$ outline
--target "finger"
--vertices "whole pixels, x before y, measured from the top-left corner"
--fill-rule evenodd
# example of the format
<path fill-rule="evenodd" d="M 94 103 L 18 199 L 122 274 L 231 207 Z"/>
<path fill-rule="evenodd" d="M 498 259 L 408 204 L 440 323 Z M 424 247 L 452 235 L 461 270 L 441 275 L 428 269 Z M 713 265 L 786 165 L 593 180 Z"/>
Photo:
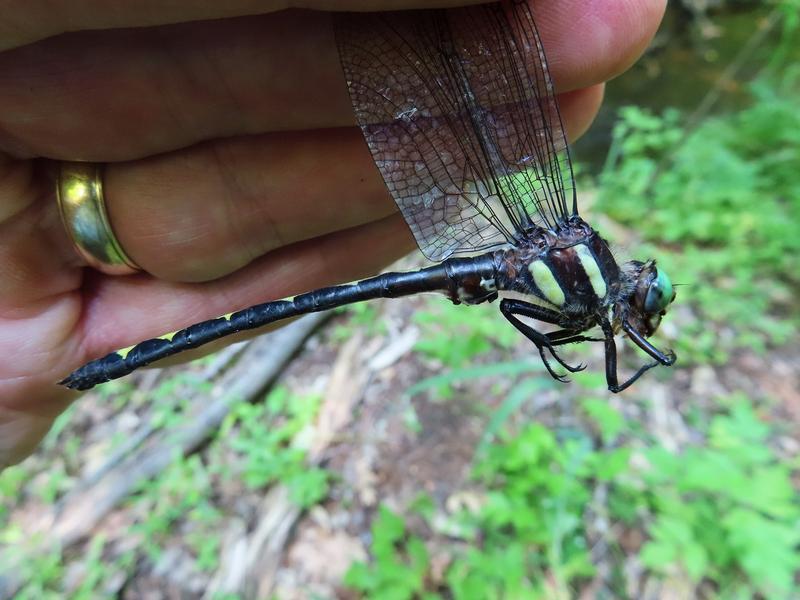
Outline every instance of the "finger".
<path fill-rule="evenodd" d="M 55 390 L 39 397 L 40 402 L 35 405 L 32 410 L 20 410 L 6 407 L 4 402 L 0 402 L 0 471 L 7 467 L 21 461 L 32 453 L 50 429 L 57 414 L 66 409 L 74 394 L 59 390 Z M 39 407 L 47 407 L 40 413 Z M 50 386 L 55 389 L 60 386 Z M 58 395 L 56 399 L 51 396 Z M 26 398 L 31 399 L 30 394 Z"/>
<path fill-rule="evenodd" d="M 261 14 L 293 7 L 330 11 L 368 11 L 447 7 L 483 2 L 487 0 L 266 0 L 262 1 L 244 0 L 230 0 L 226 2 L 199 3 L 189 0 L 165 3 L 160 0 L 141 1 L 134 3 L 109 3 L 102 0 L 63 1 L 59 2 L 35 0 L 12 0 L 4 4 L 3 18 L 0 22 L 0 51 L 62 33 L 83 30 L 109 29 L 151 26 Z"/>
<path fill-rule="evenodd" d="M 17 319 L 35 317 L 52 298 L 75 288 L 79 283 L 76 270 L 68 267 L 76 265 L 75 254 L 60 219 L 55 198 L 54 184 L 42 175 L 42 170 L 29 161 L 11 160 L 0 155 L 0 318 Z"/>
<path fill-rule="evenodd" d="M 600 83 L 584 89 L 580 89 L 560 94 L 558 98 L 560 112 L 564 121 L 568 142 L 572 142 L 583 136 L 589 128 L 600 110 L 605 94 L 605 83 Z"/>
<path fill-rule="evenodd" d="M 397 211 L 357 127 L 249 136 L 210 142 L 180 151 L 128 163 L 111 164 L 106 167 L 105 190 L 110 218 L 118 238 L 130 257 L 146 271 L 162 279 L 185 281 L 210 280 L 232 272 L 275 248 L 378 220 Z"/>
<path fill-rule="evenodd" d="M 212 279 L 234 271 L 270 251 L 289 244 L 376 221 L 397 211 L 358 128 L 344 128 L 309 132 L 292 132 L 214 141 L 181 151 L 129 163 L 108 165 L 105 180 L 105 194 L 112 225 L 127 254 L 149 273 L 172 281 L 198 281 Z M 562 95 L 561 105 L 570 140 L 583 132 L 594 118 L 602 100 L 603 86 Z"/>
<path fill-rule="evenodd" d="M 61 269 L 71 250 L 68 244 L 58 244 L 67 238 L 58 220 L 57 211 L 41 178 L 32 164 L 0 156 L 0 356 L 5 357 L 0 363 L 0 468 L 18 459 L 30 450 L 58 413 L 65 407 L 69 396 L 51 384 L 57 374 L 52 370 L 59 358 L 56 349 L 64 333 L 62 326 L 64 320 L 80 313 L 78 298 L 71 298 L 63 294 L 74 289 L 80 281 L 75 270 Z"/>
<path fill-rule="evenodd" d="M 127 160 L 180 148 L 208 139 L 291 129 L 296 130 L 352 125 L 352 110 L 340 68 L 328 14 L 290 11 L 264 17 L 198 23 L 154 29 L 83 33 L 60 37 L 0 54 L 0 147 L 16 155 L 103 161 Z M 572 0 L 539 5 L 537 12 L 553 75 L 561 91 L 590 87 L 620 72 L 638 55 L 656 27 L 663 8 L 663 1 Z"/>
<path fill-rule="evenodd" d="M 612 79 L 627 70 L 643 53 L 654 36 L 663 17 L 667 4 L 667 0 L 570 0 L 554 2 L 542 11 L 536 4 L 536 21 L 548 59 L 548 63 L 557 87 L 562 90 L 574 90 Z"/>
<path fill-rule="evenodd" d="M 170 283 L 143 275 L 128 277 L 98 277 L 88 284 L 88 303 L 80 319 L 71 324 L 74 334 L 64 351 L 63 370 L 65 374 L 83 362 L 151 337 L 258 303 L 281 298 L 331 284 L 358 279 L 375 274 L 392 261 L 409 252 L 413 247 L 413 239 L 399 214 L 383 220 L 276 250 L 228 277 L 201 284 Z"/>

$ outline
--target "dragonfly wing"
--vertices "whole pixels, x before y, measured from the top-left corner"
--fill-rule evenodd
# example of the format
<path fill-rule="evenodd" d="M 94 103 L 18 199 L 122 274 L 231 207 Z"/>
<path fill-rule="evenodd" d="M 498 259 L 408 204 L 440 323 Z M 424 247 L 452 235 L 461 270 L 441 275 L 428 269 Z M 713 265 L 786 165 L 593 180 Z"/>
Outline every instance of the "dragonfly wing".
<path fill-rule="evenodd" d="M 358 121 L 377 166 L 422 251 L 429 259 L 438 261 L 457 253 L 470 253 L 517 242 L 534 226 L 553 228 L 575 213 L 574 186 L 568 148 L 542 46 L 528 4 L 520 0 L 507 0 L 501 3 L 447 10 L 410 11 L 337 15 L 336 34 L 343 69 Z"/>

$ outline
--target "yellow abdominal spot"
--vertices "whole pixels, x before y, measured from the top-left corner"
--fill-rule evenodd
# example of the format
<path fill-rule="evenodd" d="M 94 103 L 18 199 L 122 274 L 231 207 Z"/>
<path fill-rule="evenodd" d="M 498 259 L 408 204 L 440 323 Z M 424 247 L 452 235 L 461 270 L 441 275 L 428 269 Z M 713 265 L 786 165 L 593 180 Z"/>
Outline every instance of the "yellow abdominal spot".
<path fill-rule="evenodd" d="M 119 350 L 115 353 L 117 354 L 123 359 L 125 359 L 130 352 L 136 346 L 129 346 L 129 347 L 122 349 Z"/>
<path fill-rule="evenodd" d="M 127 347 L 123 349 L 117 350 L 116 353 L 124 360 L 128 355 L 138 344 L 136 345 Z M 151 339 L 158 339 L 167 341 L 171 342 L 176 334 L 180 331 L 173 331 Z"/>
<path fill-rule="evenodd" d="M 565 295 L 558 282 L 548 266 L 543 261 L 537 260 L 532 263 L 529 267 L 535 283 L 544 296 L 547 301 L 558 307 L 564 306 L 565 300 Z"/>

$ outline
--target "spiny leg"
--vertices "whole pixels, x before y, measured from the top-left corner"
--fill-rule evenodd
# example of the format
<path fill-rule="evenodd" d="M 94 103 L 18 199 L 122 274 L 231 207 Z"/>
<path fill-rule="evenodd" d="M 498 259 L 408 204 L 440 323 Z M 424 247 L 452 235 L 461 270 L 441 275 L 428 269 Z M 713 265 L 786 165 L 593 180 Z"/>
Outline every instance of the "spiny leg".
<path fill-rule="evenodd" d="M 554 359 L 567 370 L 572 373 L 579 372 L 585 369 L 585 365 L 573 367 L 564 361 L 555 350 L 555 346 L 586 341 L 605 341 L 580 335 L 580 331 L 564 329 L 544 334 L 523 323 L 514 317 L 512 324 L 519 323 L 524 329 L 517 328 L 521 331 L 538 346 L 537 341 L 531 338 L 529 333 L 535 335 L 550 352 Z M 509 313 L 527 317 L 551 324 L 558 325 L 561 321 L 561 315 L 556 311 L 540 306 L 516 300 L 504 300 Z M 501 310 L 504 308 L 501 302 Z M 510 316 L 504 313 L 507 318 Z"/>
<path fill-rule="evenodd" d="M 607 320 L 603 320 L 600 324 L 605 336 L 606 372 L 606 377 L 609 391 L 616 393 L 623 391 L 641 377 L 644 373 L 660 364 L 658 361 L 648 364 L 643 365 L 637 372 L 621 385 L 618 382 L 616 345 L 615 342 L 613 329 Z"/>
<path fill-rule="evenodd" d="M 554 346 L 564 344 L 577 337 L 574 332 L 567 330 L 551 333 L 556 340 L 551 340 L 549 335 L 545 335 L 519 320 L 517 314 L 553 324 L 560 324 L 560 315 L 555 311 L 520 301 L 506 299 L 501 302 L 500 306 L 501 312 L 513 326 L 530 340 L 538 349 L 543 363 L 551 376 L 561 382 L 568 382 L 566 376 L 558 374 L 551 367 L 544 351 L 546 347 L 555 360 L 568 371 L 574 373 L 585 369 L 585 364 L 574 367 L 564 362 L 558 355 Z"/>
<path fill-rule="evenodd" d="M 604 342 L 606 338 L 597 338 L 581 335 L 579 331 L 564 329 L 557 331 L 545 334 L 552 346 L 557 346 L 574 343 L 591 342 Z"/>
<path fill-rule="evenodd" d="M 670 366 L 676 362 L 677 358 L 674 352 L 669 349 L 666 353 L 659 350 L 648 341 L 637 331 L 633 328 L 627 320 L 623 320 L 622 326 L 624 331 L 628 334 L 630 338 L 635 344 L 649 355 L 658 361 L 659 365 Z"/>

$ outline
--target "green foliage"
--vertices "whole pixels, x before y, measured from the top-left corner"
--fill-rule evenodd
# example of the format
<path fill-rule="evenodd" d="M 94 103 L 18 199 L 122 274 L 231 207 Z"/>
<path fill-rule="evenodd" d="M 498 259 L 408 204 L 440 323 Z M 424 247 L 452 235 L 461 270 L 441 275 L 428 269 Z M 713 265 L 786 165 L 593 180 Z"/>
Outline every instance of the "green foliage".
<path fill-rule="evenodd" d="M 45 476 L 38 477 L 31 482 L 28 488 L 30 493 L 36 496 L 43 502 L 47 504 L 52 504 L 61 496 L 69 490 L 72 483 L 72 479 L 67 473 L 63 462 L 55 462 L 50 468 Z"/>
<path fill-rule="evenodd" d="M 412 396 L 427 390 L 435 390 L 440 398 L 448 398 L 452 396 L 452 387 L 465 381 L 490 377 L 514 377 L 532 372 L 536 372 L 538 378 L 543 368 L 541 363 L 533 363 L 529 361 L 515 361 L 513 362 L 471 366 L 453 369 L 442 374 L 429 377 L 421 380 L 406 390 L 406 396 Z M 554 383 L 543 379 L 538 385 L 542 388 L 553 387 Z"/>
<path fill-rule="evenodd" d="M 415 350 L 428 358 L 438 361 L 449 368 L 440 374 L 422 380 L 407 390 L 406 395 L 411 396 L 426 390 L 432 390 L 436 396 L 442 399 L 452 398 L 455 385 L 468 380 L 502 375 L 513 376 L 542 369 L 540 364 L 528 361 L 519 361 L 486 365 L 472 364 L 477 358 L 488 353 L 494 348 L 509 349 L 519 342 L 519 333 L 501 317 L 495 306 L 483 305 L 465 307 L 451 304 L 437 299 L 428 303 L 426 309 L 417 312 L 413 318 L 422 328 L 420 339 L 415 346 Z"/>
<path fill-rule="evenodd" d="M 136 532 L 142 536 L 142 546 L 153 562 L 160 558 L 165 538 L 174 533 L 173 528 L 180 523 L 186 533 L 185 541 L 194 552 L 199 567 L 211 570 L 216 567 L 219 540 L 214 532 L 222 516 L 212 503 L 212 486 L 211 475 L 199 456 L 195 455 L 174 461 L 158 479 L 144 483 L 134 504 L 142 519 L 135 527 Z"/>
<path fill-rule="evenodd" d="M 56 418 L 52 426 L 45 437 L 42 442 L 42 447 L 49 451 L 51 451 L 56 448 L 60 441 L 59 439 L 63 431 L 67 429 L 76 410 L 76 405 L 72 405 Z"/>
<path fill-rule="evenodd" d="M 23 466 L 19 465 L 15 465 L 6 468 L 0 472 L 0 527 L 4 526 L 7 518 L 15 503 L 19 501 L 23 487 L 31 477 L 31 473 Z"/>
<path fill-rule="evenodd" d="M 487 450 L 491 441 L 499 435 L 507 421 L 524 403 L 528 402 L 538 393 L 546 389 L 551 389 L 557 385 L 552 378 L 540 376 L 526 379 L 516 384 L 501 404 L 493 413 L 489 422 L 485 428 L 481 441 L 475 454 L 482 457 Z"/>
<path fill-rule="evenodd" d="M 777 7 L 781 12 L 781 37 L 767 67 L 767 72 L 775 72 L 779 73 L 787 68 L 786 65 L 792 65 L 792 56 L 797 48 L 797 36 L 800 31 L 800 0 L 776 0 Z"/>
<path fill-rule="evenodd" d="M 318 409 L 319 399 L 315 397 L 298 398 L 290 395 L 285 388 L 277 388 L 260 404 L 239 403 L 230 412 L 210 450 L 211 466 L 207 466 L 198 455 L 178 459 L 156 480 L 144 484 L 135 505 L 143 518 L 136 528 L 143 539 L 143 546 L 152 560 L 158 560 L 164 540 L 173 535 L 176 527 L 182 528 L 182 539 L 193 552 L 197 569 L 212 571 L 217 567 L 220 540 L 217 533 L 222 515 L 213 503 L 214 477 L 219 476 L 244 481 L 247 486 L 254 489 L 278 482 L 286 484 L 290 490 L 292 500 L 300 506 L 308 507 L 327 495 L 328 475 L 324 470 L 306 467 L 304 450 L 293 446 L 296 436 L 311 423 Z M 232 454 L 236 468 L 227 468 Z"/>
<path fill-rule="evenodd" d="M 796 333 L 798 322 L 796 315 L 780 320 L 766 315 L 770 307 L 789 304 L 800 282 L 800 272 L 795 265 L 800 246 L 797 225 L 800 218 L 800 117 L 796 106 L 797 88 L 788 78 L 784 86 L 761 82 L 753 85 L 754 104 L 740 113 L 708 119 L 694 131 L 685 135 L 678 112 L 667 111 L 659 117 L 634 107 L 623 109 L 602 181 L 602 193 L 598 208 L 640 233 L 645 239 L 669 244 L 671 248 L 642 248 L 642 255 L 650 251 L 678 282 L 690 285 L 678 289 L 678 304 L 688 301 L 699 309 L 698 321 L 683 328 L 681 337 L 693 343 L 677 349 L 696 360 L 717 362 L 727 359 L 729 349 L 719 348 L 716 340 L 703 335 L 713 327 L 733 326 L 736 345 L 763 348 L 764 342 L 783 343 Z"/>
<path fill-rule="evenodd" d="M 14 573 L 22 583 L 22 587 L 16 591 L 14 598 L 36 600 L 65 598 L 65 579 L 70 581 L 69 597 L 78 600 L 84 600 L 108 596 L 107 588 L 109 583 L 118 573 L 131 570 L 134 563 L 134 554 L 129 551 L 115 557 L 105 556 L 106 539 L 104 535 L 96 535 L 89 543 L 86 549 L 80 556 L 80 563 L 68 569 L 61 549 L 51 541 L 45 540 L 40 536 L 33 538 L 28 537 L 18 540 L 13 554 L 0 556 L 0 567 L 7 573 Z"/>
<path fill-rule="evenodd" d="M 104 597 L 141 563 L 143 553 L 155 563 L 170 544 L 180 543 L 192 555 L 194 568 L 209 573 L 217 570 L 224 516 L 216 505 L 218 476 L 246 481 L 249 486 L 257 489 L 278 481 L 288 486 L 293 501 L 305 508 L 327 496 L 330 475 L 322 469 L 306 466 L 305 453 L 299 446 L 305 431 L 317 414 L 320 398 L 291 396 L 285 389 L 276 389 L 259 405 L 241 403 L 235 406 L 205 455 L 175 456 L 173 462 L 155 480 L 143 482 L 126 508 L 136 521 L 131 534 L 137 538 L 137 548 L 117 555 L 117 544 L 108 544 L 101 534 L 93 538 L 78 557 L 65 558 L 51 540 L 30 537 L 19 525 L 5 523 L 12 510 L 29 497 L 51 505 L 74 482 L 64 465 L 71 460 L 59 447 L 62 460 L 43 462 L 47 472 L 35 472 L 30 462 L 3 470 L 0 474 L 0 566 L 5 571 L 18 570 L 24 584 L 16 598 L 61 598 L 66 593 L 75 598 Z M 154 425 L 169 431 L 184 424 L 185 402 L 159 396 L 155 403 L 159 409 L 152 417 Z M 69 416 L 62 416 L 43 444 L 45 451 L 52 452 L 68 437 Z M 189 385 L 194 379 L 188 376 L 182 380 Z M 176 390 L 171 383 L 161 389 Z"/>
<path fill-rule="evenodd" d="M 603 442 L 607 445 L 614 441 L 621 432 L 627 427 L 624 418 L 617 410 L 610 406 L 607 400 L 602 400 L 594 398 L 587 398 L 582 400 L 581 405 L 583 410 L 587 415 L 597 426 L 602 438 Z"/>
<path fill-rule="evenodd" d="M 373 560 L 370 564 L 359 562 L 353 563 L 347 573 L 344 580 L 345 585 L 366 595 L 366 597 L 381 600 L 403 600 L 421 597 L 432 597 L 424 594 L 425 586 L 425 575 L 428 569 L 428 553 L 422 540 L 415 536 L 407 534 L 403 520 L 385 506 L 381 506 L 377 516 L 371 527 L 372 543 L 371 551 Z"/>
<path fill-rule="evenodd" d="M 750 403 L 739 397 L 729 413 L 715 417 L 709 428 L 707 446 L 692 447 L 678 453 L 657 446 L 645 450 L 646 467 L 627 474 L 635 480 L 620 487 L 625 499 L 616 503 L 617 508 L 633 502 L 650 513 L 652 520 L 647 526 L 651 538 L 641 550 L 643 564 L 658 572 L 684 571 L 694 582 L 707 577 L 723 587 L 747 576 L 739 590 L 772 598 L 787 597 L 800 566 L 797 548 L 800 543 L 800 512 L 789 466 L 780 462 L 767 445 L 770 430 L 754 413 Z M 630 514 L 616 514 L 627 519 Z"/>
<path fill-rule="evenodd" d="M 118 558 L 113 565 L 104 560 L 103 551 L 106 544 L 106 536 L 101 534 L 93 538 L 89 543 L 84 562 L 84 573 L 79 585 L 69 596 L 75 600 L 89 600 L 98 597 L 103 590 L 103 586 L 109 576 L 122 568 L 129 569 L 132 562 L 132 554 L 128 553 Z"/>
<path fill-rule="evenodd" d="M 420 341 L 416 344 L 415 349 L 430 358 L 437 360 L 450 367 L 460 367 L 476 357 L 492 349 L 494 345 L 504 348 L 511 348 L 518 340 L 518 333 L 499 314 L 495 306 L 489 305 L 482 305 L 466 307 L 456 305 L 437 299 L 437 302 L 430 302 L 427 310 L 418 312 L 413 319 L 421 326 L 422 332 Z"/>
<path fill-rule="evenodd" d="M 41 553 L 32 553 L 28 556 L 19 565 L 25 585 L 16 594 L 15 598 L 27 600 L 27 599 L 56 598 L 62 597 L 55 592 L 65 575 L 65 566 L 60 548 L 52 548 L 49 552 Z"/>
<path fill-rule="evenodd" d="M 299 469 L 285 476 L 283 480 L 290 491 L 290 498 L 295 504 L 303 508 L 308 508 L 322 501 L 328 495 L 330 479 L 330 474 L 325 469 L 307 467 L 304 469 Z"/>
<path fill-rule="evenodd" d="M 120 408 L 124 403 L 135 391 L 135 389 L 130 379 L 124 378 L 106 382 L 104 385 L 94 388 L 93 393 L 97 394 L 102 400 L 114 403 L 116 408 Z"/>
<path fill-rule="evenodd" d="M 527 426 L 517 437 L 504 436 L 503 443 L 490 447 L 475 472 L 479 480 L 488 487 L 486 503 L 478 514 L 469 518 L 474 529 L 481 532 L 481 543 L 475 545 L 462 557 L 455 561 L 448 575 L 448 582 L 455 598 L 526 598 L 546 595 L 545 581 L 566 596 L 572 583 L 593 573 L 590 557 L 585 541 L 583 515 L 590 498 L 589 476 L 594 454 L 584 440 L 559 441 L 552 432 L 539 424 Z"/>
<path fill-rule="evenodd" d="M 274 482 L 282 482 L 289 487 L 292 500 L 301 507 L 308 507 L 318 502 L 327 495 L 329 479 L 327 471 L 306 465 L 306 450 L 293 444 L 296 437 L 311 424 L 317 413 L 320 401 L 318 396 L 294 397 L 284 388 L 278 388 L 271 392 L 263 404 L 240 403 L 230 413 L 223 424 L 218 439 L 222 447 L 230 450 L 237 456 L 236 469 L 223 473 L 226 477 L 237 480 L 241 479 L 251 489 L 262 488 Z"/>
<path fill-rule="evenodd" d="M 360 302 L 335 309 L 336 313 L 342 313 L 350 316 L 346 323 L 337 325 L 333 328 L 331 336 L 335 341 L 342 341 L 351 336 L 355 328 L 362 328 L 370 335 L 377 335 L 382 333 L 386 330 L 385 320 L 378 318 L 378 309 L 375 302 Z"/>
<path fill-rule="evenodd" d="M 713 582 L 719 598 L 762 596 L 766 598 L 788 598 L 800 569 L 800 508 L 791 478 L 797 474 L 768 447 L 776 432 L 760 419 L 747 399 L 737 396 L 724 403 L 730 408 L 705 423 L 706 443 L 675 452 L 627 429 L 628 445 L 619 445 L 624 424 L 621 415 L 599 399 L 585 398 L 580 405 L 603 440 L 603 448 L 593 448 L 589 436 L 576 430 L 560 437 L 539 424 L 528 425 L 516 435 L 501 433 L 498 441 L 487 447 L 474 473 L 485 490 L 485 499 L 478 511 L 455 516 L 468 545 L 454 557 L 446 575 L 445 596 L 460 599 L 573 597 L 594 573 L 585 525 L 588 513 L 606 515 L 613 521 L 643 530 L 648 538 L 638 555 L 653 576 L 687 577 L 692 583 Z M 423 596 L 427 554 L 419 541 L 408 536 L 400 518 L 384 510 L 373 525 L 373 563 L 353 565 L 346 583 L 371 598 L 407 598 Z M 434 512 L 430 497 L 415 500 L 412 509 L 431 518 Z M 603 560 L 619 555 L 612 545 Z M 600 482 L 605 493 L 595 495 Z M 398 596 L 388 595 L 398 585 Z"/>

